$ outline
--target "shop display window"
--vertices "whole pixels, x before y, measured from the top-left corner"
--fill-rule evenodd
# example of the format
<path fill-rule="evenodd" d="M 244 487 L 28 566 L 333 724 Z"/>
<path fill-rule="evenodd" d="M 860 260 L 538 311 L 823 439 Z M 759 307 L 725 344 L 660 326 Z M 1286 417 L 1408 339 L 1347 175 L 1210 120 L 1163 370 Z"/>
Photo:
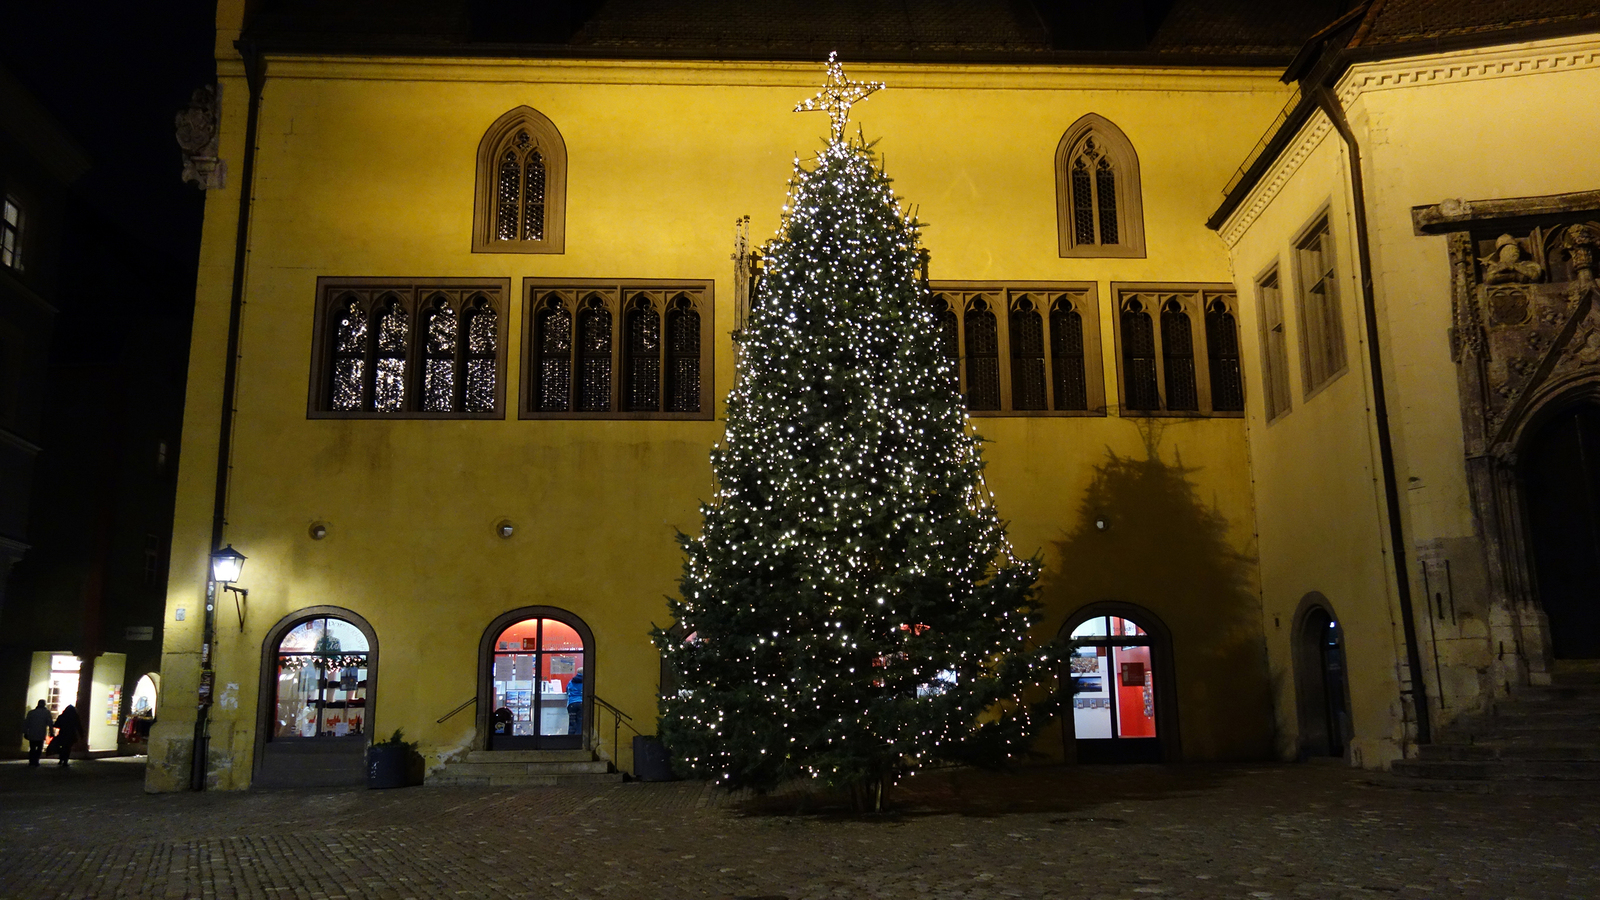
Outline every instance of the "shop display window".
<path fill-rule="evenodd" d="M 551 618 L 530 618 L 510 625 L 495 638 L 491 664 L 492 723 L 494 735 L 515 738 L 578 736 L 583 732 L 584 681 L 586 664 L 582 637 L 572 625 Z M 496 741 L 495 746 L 506 745 L 506 741 Z"/>
<path fill-rule="evenodd" d="M 1114 616 L 1097 616 L 1082 623 L 1072 633 L 1073 651 L 1068 663 L 1074 684 L 1073 710 L 1075 731 L 1077 739 L 1155 738 L 1157 734 L 1150 636 L 1133 621 Z"/>
<path fill-rule="evenodd" d="M 321 617 L 300 623 L 286 634 L 278 646 L 276 705 L 274 739 L 334 739 L 365 735 L 368 717 L 368 657 L 370 649 L 365 635 L 354 625 L 341 619 Z"/>

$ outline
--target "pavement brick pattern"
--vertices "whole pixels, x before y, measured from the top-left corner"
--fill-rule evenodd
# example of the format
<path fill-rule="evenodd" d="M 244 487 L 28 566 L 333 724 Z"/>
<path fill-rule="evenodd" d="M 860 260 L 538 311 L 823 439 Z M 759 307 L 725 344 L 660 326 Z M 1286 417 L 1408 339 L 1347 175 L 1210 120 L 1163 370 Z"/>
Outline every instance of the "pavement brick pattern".
<path fill-rule="evenodd" d="M 1600 797 L 1547 792 L 1485 795 L 1419 792 L 1372 785 L 1365 774 L 1333 766 L 1141 766 L 1026 769 L 1007 775 L 960 771 L 920 775 L 895 792 L 896 813 L 879 819 L 853 819 L 821 798 L 739 796 L 692 783 L 591 785 L 555 788 L 428 788 L 145 795 L 138 762 L 100 760 L 30 770 L 23 762 L 0 762 L 0 898 L 119 898 L 325 900 L 380 898 L 706 898 L 756 900 L 843 898 L 1374 898 L 1600 898 Z"/>

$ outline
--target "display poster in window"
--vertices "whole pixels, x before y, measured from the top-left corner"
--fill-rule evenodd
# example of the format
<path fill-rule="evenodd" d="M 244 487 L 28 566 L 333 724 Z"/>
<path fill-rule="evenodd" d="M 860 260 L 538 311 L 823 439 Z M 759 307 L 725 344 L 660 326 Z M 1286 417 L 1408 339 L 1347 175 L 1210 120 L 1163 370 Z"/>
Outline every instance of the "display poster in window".
<path fill-rule="evenodd" d="M 577 661 L 576 657 L 568 656 L 555 656 L 550 659 L 549 671 L 551 675 L 570 675 L 575 674 Z"/>

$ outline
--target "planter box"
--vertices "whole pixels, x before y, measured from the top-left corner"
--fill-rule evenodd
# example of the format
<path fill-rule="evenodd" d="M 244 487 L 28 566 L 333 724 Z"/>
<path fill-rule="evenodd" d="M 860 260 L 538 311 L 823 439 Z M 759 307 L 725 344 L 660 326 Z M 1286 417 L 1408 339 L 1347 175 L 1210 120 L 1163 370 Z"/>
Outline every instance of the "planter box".
<path fill-rule="evenodd" d="M 421 783 L 421 778 L 413 778 L 413 770 L 420 769 L 420 765 L 413 765 L 414 760 L 420 764 L 420 757 L 413 753 L 408 748 L 388 745 L 369 747 L 367 759 L 367 786 L 371 789 L 379 789 L 403 787 Z"/>
<path fill-rule="evenodd" d="M 633 741 L 633 751 L 634 777 L 641 781 L 667 781 L 678 780 L 672 770 L 670 753 L 655 736 L 634 736 Z"/>

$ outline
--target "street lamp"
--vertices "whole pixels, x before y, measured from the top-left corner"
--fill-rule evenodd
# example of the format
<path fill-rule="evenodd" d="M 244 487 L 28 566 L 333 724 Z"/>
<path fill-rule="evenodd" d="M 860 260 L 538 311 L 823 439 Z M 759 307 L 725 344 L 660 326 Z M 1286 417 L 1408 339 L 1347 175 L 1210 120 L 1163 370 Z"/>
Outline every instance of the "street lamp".
<path fill-rule="evenodd" d="M 221 586 L 223 590 L 234 592 L 236 608 L 241 634 L 244 629 L 244 610 L 249 591 L 232 585 L 240 578 L 243 564 L 246 558 L 229 544 L 225 548 L 211 553 L 212 580 Z"/>

